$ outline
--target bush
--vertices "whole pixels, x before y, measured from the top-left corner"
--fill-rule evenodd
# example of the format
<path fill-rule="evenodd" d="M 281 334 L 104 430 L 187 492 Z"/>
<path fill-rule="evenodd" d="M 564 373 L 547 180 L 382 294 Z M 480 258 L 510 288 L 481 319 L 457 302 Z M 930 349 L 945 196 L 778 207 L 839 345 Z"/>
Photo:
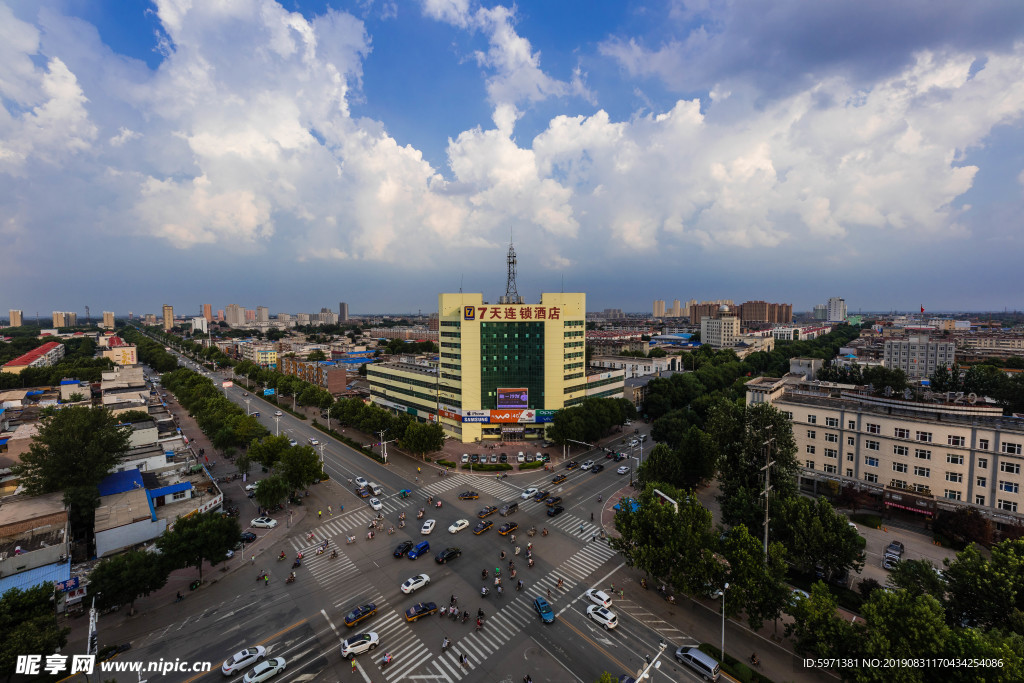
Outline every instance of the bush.
<path fill-rule="evenodd" d="M 856 514 L 850 515 L 850 520 L 856 523 L 876 529 L 880 528 L 882 524 L 882 519 L 879 515 L 864 513 L 860 513 Z"/>
<path fill-rule="evenodd" d="M 487 472 L 512 470 L 513 466 L 507 463 L 485 464 L 478 464 L 466 463 L 461 466 L 462 468 L 467 470 L 471 469 L 475 471 L 482 471 Z"/>
<path fill-rule="evenodd" d="M 439 465 L 450 468 L 457 468 L 457 464 L 454 462 L 440 459 L 436 461 Z"/>
<path fill-rule="evenodd" d="M 519 470 L 527 470 L 536 469 L 542 467 L 545 463 L 542 461 L 536 461 L 532 462 L 526 462 L 519 464 Z"/>

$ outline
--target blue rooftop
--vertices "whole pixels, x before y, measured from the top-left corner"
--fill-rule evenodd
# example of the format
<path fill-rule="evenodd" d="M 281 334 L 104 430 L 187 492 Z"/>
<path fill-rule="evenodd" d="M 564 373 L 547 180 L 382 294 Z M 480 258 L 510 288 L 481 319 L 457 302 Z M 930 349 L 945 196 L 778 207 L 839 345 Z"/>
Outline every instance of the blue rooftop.
<path fill-rule="evenodd" d="M 104 478 L 100 483 L 98 487 L 101 496 L 111 495 L 124 492 L 138 488 L 144 488 L 141 471 L 137 469 L 133 469 L 120 472 L 113 473 Z"/>
<path fill-rule="evenodd" d="M 21 572 L 0 577 L 0 595 L 9 590 L 16 588 L 22 590 L 26 590 L 39 585 L 52 585 L 56 581 L 65 581 L 71 578 L 70 571 L 70 559 L 62 562 L 47 565 Z"/>
<path fill-rule="evenodd" d="M 150 497 L 160 497 L 183 491 L 189 491 L 192 487 L 191 482 L 181 482 L 179 483 L 154 489 L 153 489 L 148 492 Z"/>

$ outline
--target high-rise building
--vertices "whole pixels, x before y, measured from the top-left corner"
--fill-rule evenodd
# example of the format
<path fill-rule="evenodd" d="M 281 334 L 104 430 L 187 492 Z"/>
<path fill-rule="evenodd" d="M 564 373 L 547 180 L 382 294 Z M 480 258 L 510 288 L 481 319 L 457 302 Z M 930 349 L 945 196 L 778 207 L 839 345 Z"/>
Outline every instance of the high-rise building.
<path fill-rule="evenodd" d="M 845 322 L 847 315 L 847 307 L 844 299 L 837 297 L 830 297 L 827 303 L 827 321 L 832 322 Z"/>
<path fill-rule="evenodd" d="M 256 311 L 253 309 L 245 309 L 244 316 L 245 322 L 255 322 L 256 318 Z"/>
<path fill-rule="evenodd" d="M 225 319 L 229 326 L 236 327 L 243 325 L 245 322 L 245 311 L 240 305 L 234 304 L 230 304 L 227 308 Z"/>
<path fill-rule="evenodd" d="M 218 309 L 217 314 L 216 320 L 219 321 L 225 321 L 225 313 L 224 309 Z"/>
<path fill-rule="evenodd" d="M 758 300 L 745 302 L 739 305 L 739 316 L 741 323 L 763 322 L 768 323 L 792 323 L 792 304 L 770 303 Z"/>
<path fill-rule="evenodd" d="M 928 378 L 940 367 L 950 367 L 955 359 L 955 344 L 951 342 L 932 341 L 928 336 L 912 336 L 905 339 L 889 339 L 885 340 L 883 360 L 886 368 L 901 369 L 910 379 Z"/>
<path fill-rule="evenodd" d="M 347 302 L 339 302 L 339 322 L 347 322 L 349 319 L 349 308 Z"/>
<path fill-rule="evenodd" d="M 256 323 L 269 323 L 269 309 L 264 306 L 258 306 L 256 310 Z"/>
<path fill-rule="evenodd" d="M 9 314 L 9 322 L 10 326 L 14 327 L 18 327 L 22 326 L 23 322 L 23 311 L 16 309 L 10 309 Z"/>
<path fill-rule="evenodd" d="M 52 314 L 52 327 L 57 328 L 66 327 L 65 318 L 64 312 L 54 311 Z"/>
<path fill-rule="evenodd" d="M 155 314 L 151 313 L 146 313 L 148 314 L 144 314 L 144 320 L 146 325 L 155 325 L 157 321 Z"/>
<path fill-rule="evenodd" d="M 813 319 L 818 320 L 825 321 L 828 316 L 828 307 L 824 304 L 818 304 L 813 307 Z"/>
<path fill-rule="evenodd" d="M 322 324 L 336 324 L 338 321 L 338 316 L 331 310 L 323 306 L 318 316 L 318 321 Z"/>
<path fill-rule="evenodd" d="M 174 327 L 174 321 L 173 306 L 164 304 L 162 308 L 163 328 L 166 332 Z"/>
<path fill-rule="evenodd" d="M 73 327 L 77 326 L 77 312 L 65 312 L 65 322 L 68 327 Z"/>
<path fill-rule="evenodd" d="M 213 319 L 212 314 L 212 304 L 202 304 L 202 315 L 208 322 L 212 322 Z"/>
<path fill-rule="evenodd" d="M 653 318 L 664 318 L 666 310 L 665 301 L 663 300 L 655 300 L 653 303 Z"/>
<path fill-rule="evenodd" d="M 682 309 L 680 300 L 676 299 L 673 303 L 670 316 L 675 318 L 682 317 Z"/>
<path fill-rule="evenodd" d="M 706 315 L 701 318 L 701 343 L 717 349 L 726 348 L 731 348 L 735 345 L 740 333 L 740 320 L 727 305 L 721 304 L 715 315 Z"/>
<path fill-rule="evenodd" d="M 114 329 L 115 325 L 115 313 L 108 311 L 103 311 L 102 326 L 106 329 Z"/>

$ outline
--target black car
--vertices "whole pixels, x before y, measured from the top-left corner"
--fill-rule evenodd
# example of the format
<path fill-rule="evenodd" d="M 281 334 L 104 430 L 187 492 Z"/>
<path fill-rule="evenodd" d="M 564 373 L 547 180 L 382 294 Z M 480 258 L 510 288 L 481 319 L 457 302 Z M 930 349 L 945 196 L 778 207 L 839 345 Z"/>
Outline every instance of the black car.
<path fill-rule="evenodd" d="M 601 471 L 605 468 L 603 464 L 595 464 L 591 469 L 591 473 L 596 473 Z"/>
<path fill-rule="evenodd" d="M 508 458 L 507 454 L 503 453 L 502 453 L 499 458 L 499 462 L 502 463 L 506 463 L 508 462 Z"/>
<path fill-rule="evenodd" d="M 550 492 L 546 490 L 544 491 L 539 491 L 532 497 L 536 501 L 541 501 L 548 497 Z"/>
<path fill-rule="evenodd" d="M 457 547 L 450 547 L 443 550 L 436 555 L 435 560 L 438 564 L 445 564 L 451 559 L 461 556 L 461 550 Z"/>
<path fill-rule="evenodd" d="M 246 532 L 242 532 L 240 536 L 240 540 L 244 543 L 252 542 L 257 539 L 257 535 L 251 532 L 247 531 Z"/>
<path fill-rule="evenodd" d="M 394 557 L 399 558 L 404 556 L 414 545 L 413 541 L 407 540 L 399 544 L 395 549 L 394 553 Z"/>
<path fill-rule="evenodd" d="M 556 506 L 549 507 L 546 514 L 550 517 L 553 517 L 563 512 L 565 507 L 558 505 L 554 505 Z"/>
<path fill-rule="evenodd" d="M 471 454 L 470 458 L 470 462 L 474 464 L 478 464 L 480 457 L 478 454 Z"/>
<path fill-rule="evenodd" d="M 579 467 L 579 463 L 575 461 L 571 461 L 567 463 L 566 464 L 566 469 L 571 470 L 573 470 Z"/>

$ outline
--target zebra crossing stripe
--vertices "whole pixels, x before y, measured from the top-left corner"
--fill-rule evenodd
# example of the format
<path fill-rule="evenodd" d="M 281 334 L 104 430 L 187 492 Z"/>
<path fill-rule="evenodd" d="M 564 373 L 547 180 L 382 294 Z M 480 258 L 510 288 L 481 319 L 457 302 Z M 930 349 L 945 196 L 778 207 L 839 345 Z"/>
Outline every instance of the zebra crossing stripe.
<path fill-rule="evenodd" d="M 406 665 L 401 669 L 394 671 L 390 668 L 384 672 L 385 680 L 389 681 L 402 678 L 432 656 L 430 652 L 424 648 L 422 653 L 418 652 L 411 657 L 408 663 L 402 662 Z"/>

